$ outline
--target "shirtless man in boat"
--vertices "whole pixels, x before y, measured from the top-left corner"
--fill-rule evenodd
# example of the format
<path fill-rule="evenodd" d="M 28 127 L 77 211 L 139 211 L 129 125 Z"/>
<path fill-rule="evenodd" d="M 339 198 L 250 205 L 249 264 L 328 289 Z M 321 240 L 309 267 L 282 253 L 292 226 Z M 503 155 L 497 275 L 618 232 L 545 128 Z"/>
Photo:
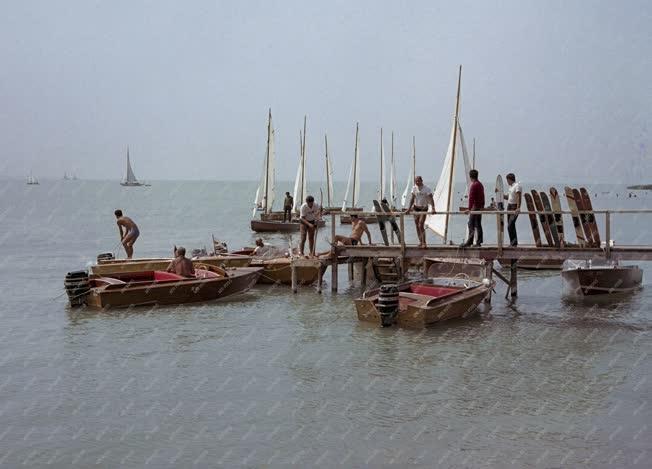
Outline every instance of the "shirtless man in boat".
<path fill-rule="evenodd" d="M 351 235 L 348 237 L 341 235 L 336 235 L 333 242 L 336 244 L 340 243 L 344 245 L 350 245 L 355 246 L 362 243 L 362 236 L 366 233 L 369 245 L 372 245 L 371 234 L 365 221 L 359 218 L 357 214 L 351 214 L 350 217 L 352 226 Z"/>
<path fill-rule="evenodd" d="M 114 213 L 117 219 L 117 225 L 118 225 L 121 242 L 126 252 L 128 259 L 131 259 L 133 255 L 133 246 L 140 234 L 138 227 L 132 219 L 123 215 L 122 210 L 118 209 Z"/>
<path fill-rule="evenodd" d="M 175 257 L 169 265 L 166 272 L 171 272 L 184 277 L 195 277 L 195 272 L 193 264 L 191 260 L 185 257 L 186 251 L 184 247 L 175 247 L 174 252 Z"/>

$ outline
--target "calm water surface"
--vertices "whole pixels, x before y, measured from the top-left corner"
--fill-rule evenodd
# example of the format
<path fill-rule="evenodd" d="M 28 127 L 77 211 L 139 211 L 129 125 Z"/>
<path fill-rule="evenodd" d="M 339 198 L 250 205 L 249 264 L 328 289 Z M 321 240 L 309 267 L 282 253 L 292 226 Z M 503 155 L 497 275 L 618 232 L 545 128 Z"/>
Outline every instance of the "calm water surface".
<path fill-rule="evenodd" d="M 113 250 L 118 238 L 112 211 L 119 207 L 139 223 L 142 235 L 135 247 L 137 256 L 168 255 L 174 243 L 191 248 L 210 244 L 211 232 L 234 248 L 253 243 L 255 236 L 248 230 L 253 183 L 159 182 L 148 188 L 122 188 L 116 182 L 48 181 L 31 188 L 20 182 L 2 182 L 0 292 L 2 299 L 0 345 L 0 467 L 105 467 L 322 466 L 553 467 L 584 466 L 650 467 L 651 427 L 652 270 L 643 262 L 645 288 L 636 294 L 601 303 L 580 303 L 562 299 L 559 274 L 524 273 L 520 277 L 520 299 L 511 307 L 502 297 L 505 289 L 500 285 L 489 315 L 424 331 L 379 328 L 357 322 L 352 300 L 360 290 L 343 282 L 338 295 L 306 288 L 293 296 L 286 288 L 258 288 L 229 302 L 102 313 L 68 309 L 62 288 L 65 272 L 82 268 L 100 252 Z M 619 216 L 613 236 L 620 244 L 651 242 L 652 217 Z M 596 187 L 595 207 L 645 208 L 651 205 L 652 195 L 629 199 L 623 187 Z M 526 243 L 530 235 L 526 218 L 519 227 Z M 269 236 L 269 241 L 287 246 L 286 237 Z M 486 220 L 487 232 L 495 226 Z M 369 200 L 374 188 L 366 187 Z"/>

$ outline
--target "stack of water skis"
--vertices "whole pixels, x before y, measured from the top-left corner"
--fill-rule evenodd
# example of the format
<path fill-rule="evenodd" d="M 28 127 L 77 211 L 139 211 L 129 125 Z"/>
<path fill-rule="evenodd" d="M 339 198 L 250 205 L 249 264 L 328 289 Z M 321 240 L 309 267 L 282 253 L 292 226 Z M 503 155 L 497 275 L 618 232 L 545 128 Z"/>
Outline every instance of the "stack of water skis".
<path fill-rule="evenodd" d="M 560 193 L 552 186 L 548 192 L 532 190 L 523 194 L 527 208 L 530 213 L 529 218 L 536 247 L 541 247 L 543 243 L 541 230 L 548 247 L 558 247 L 575 246 L 566 239 L 563 222 Z M 578 247 L 600 247 L 601 243 L 599 232 L 588 191 L 584 188 L 576 189 L 565 186 L 564 190 L 576 235 Z"/>

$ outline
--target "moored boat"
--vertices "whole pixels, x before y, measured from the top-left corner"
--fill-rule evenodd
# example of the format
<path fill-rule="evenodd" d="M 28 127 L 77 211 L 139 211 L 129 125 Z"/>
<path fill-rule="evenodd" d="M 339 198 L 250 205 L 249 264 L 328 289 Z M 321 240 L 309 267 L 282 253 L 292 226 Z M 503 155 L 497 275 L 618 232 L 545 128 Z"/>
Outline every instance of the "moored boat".
<path fill-rule="evenodd" d="M 173 258 L 147 258 L 125 259 L 104 259 L 98 256 L 97 264 L 90 266 L 91 273 L 97 275 L 106 275 L 122 273 L 145 271 L 153 271 L 166 270 Z M 247 255 L 226 254 L 222 255 L 207 256 L 191 259 L 194 265 L 202 264 L 219 267 L 246 267 L 250 265 L 252 257 Z"/>
<path fill-rule="evenodd" d="M 564 262 L 564 260 L 556 259 L 548 259 L 526 258 L 521 258 L 517 260 L 517 267 L 526 270 L 561 270 Z M 498 259 L 503 268 L 509 268 L 512 262 L 508 259 Z"/>
<path fill-rule="evenodd" d="M 253 267 L 262 267 L 264 270 L 257 283 L 266 284 L 277 284 L 292 285 L 292 269 L 294 268 L 296 275 L 298 285 L 309 285 L 313 284 L 318 280 L 320 271 L 324 271 L 326 267 L 322 259 L 329 254 L 325 253 L 316 258 L 291 257 L 287 256 L 269 258 L 253 257 L 250 265 Z M 253 254 L 253 248 L 246 248 L 235 253 L 241 254 Z"/>
<path fill-rule="evenodd" d="M 621 266 L 617 264 L 597 265 L 587 262 L 567 261 L 561 274 L 566 292 L 576 296 L 601 295 L 620 293 L 629 293 L 641 288 L 642 280 L 642 270 L 636 265 Z"/>
<path fill-rule="evenodd" d="M 480 304 L 490 292 L 491 286 L 488 281 L 478 282 L 470 279 L 448 278 L 433 278 L 425 280 L 414 281 L 392 286 L 384 285 L 379 288 L 365 292 L 362 297 L 355 300 L 355 304 L 359 321 L 375 322 L 384 326 L 396 325 L 406 327 L 424 327 L 434 325 L 445 320 L 470 317 L 476 313 Z"/>
<path fill-rule="evenodd" d="M 300 231 L 301 224 L 298 220 L 290 222 L 286 222 L 275 220 L 270 220 L 268 221 L 252 219 L 251 222 L 251 229 L 256 232 L 265 232 L 288 233 Z M 325 221 L 323 220 L 318 220 L 318 227 L 325 227 Z"/>
<path fill-rule="evenodd" d="M 195 270 L 195 277 L 186 277 L 163 271 L 146 271 L 121 273 L 108 276 L 89 275 L 84 276 L 79 272 L 71 274 L 66 278 L 66 285 L 71 305 L 85 304 L 90 307 L 99 308 L 115 308 L 136 306 L 180 304 L 215 300 L 246 291 L 254 285 L 262 273 L 262 268 L 248 267 L 225 269 L 206 266 Z M 71 280 L 69 276 L 79 274 Z"/>

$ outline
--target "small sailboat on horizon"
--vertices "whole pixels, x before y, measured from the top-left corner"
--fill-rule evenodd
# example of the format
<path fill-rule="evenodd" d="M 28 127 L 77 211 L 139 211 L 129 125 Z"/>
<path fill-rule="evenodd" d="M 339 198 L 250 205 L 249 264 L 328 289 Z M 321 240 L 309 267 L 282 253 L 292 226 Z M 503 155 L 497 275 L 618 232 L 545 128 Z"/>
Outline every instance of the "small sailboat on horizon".
<path fill-rule="evenodd" d="M 32 172 L 30 170 L 30 173 L 27 179 L 26 184 L 29 185 L 39 185 L 39 182 L 37 178 L 33 176 Z"/>
<path fill-rule="evenodd" d="M 129 187 L 150 186 L 151 184 L 144 183 L 137 180 L 134 173 L 130 163 L 129 147 L 127 147 L 127 161 L 126 174 L 124 180 L 119 183 L 123 186 Z"/>

